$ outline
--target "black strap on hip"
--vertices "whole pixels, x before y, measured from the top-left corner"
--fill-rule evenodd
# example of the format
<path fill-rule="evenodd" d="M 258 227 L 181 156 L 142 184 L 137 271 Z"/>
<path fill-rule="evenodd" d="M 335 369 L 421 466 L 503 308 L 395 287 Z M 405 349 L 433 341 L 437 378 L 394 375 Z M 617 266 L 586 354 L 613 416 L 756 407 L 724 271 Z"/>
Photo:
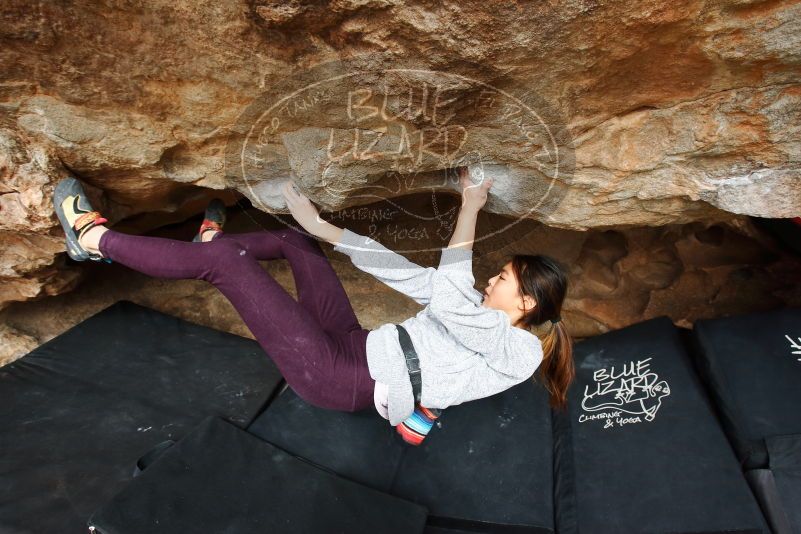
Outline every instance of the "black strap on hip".
<path fill-rule="evenodd" d="M 419 359 L 413 345 L 407 330 L 401 324 L 396 324 L 399 340 L 405 356 L 407 368 L 410 378 L 416 403 L 420 403 L 421 397 L 421 370 L 419 364 Z M 437 416 L 441 413 L 441 409 L 426 408 Z"/>
<path fill-rule="evenodd" d="M 419 365 L 419 359 L 413 345 L 407 330 L 402 325 L 398 324 L 396 326 L 400 343 L 405 355 L 407 368 L 412 385 L 415 401 L 420 403 L 421 393 L 421 371 Z"/>

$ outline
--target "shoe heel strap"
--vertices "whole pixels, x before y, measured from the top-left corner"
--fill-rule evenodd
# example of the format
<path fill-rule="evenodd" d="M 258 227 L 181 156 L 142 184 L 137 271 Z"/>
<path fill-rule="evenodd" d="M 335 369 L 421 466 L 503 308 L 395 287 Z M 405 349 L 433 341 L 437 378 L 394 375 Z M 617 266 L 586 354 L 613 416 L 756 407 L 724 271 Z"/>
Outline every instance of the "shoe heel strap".
<path fill-rule="evenodd" d="M 199 233 L 201 233 L 207 230 L 212 229 L 218 231 L 222 231 L 222 228 L 218 222 L 208 219 L 204 219 L 200 226 Z"/>
<path fill-rule="evenodd" d="M 91 228 L 98 225 L 108 222 L 108 220 L 101 215 L 99 211 L 92 211 L 83 214 L 77 218 L 73 226 L 76 231 L 79 238 L 87 231 Z"/>

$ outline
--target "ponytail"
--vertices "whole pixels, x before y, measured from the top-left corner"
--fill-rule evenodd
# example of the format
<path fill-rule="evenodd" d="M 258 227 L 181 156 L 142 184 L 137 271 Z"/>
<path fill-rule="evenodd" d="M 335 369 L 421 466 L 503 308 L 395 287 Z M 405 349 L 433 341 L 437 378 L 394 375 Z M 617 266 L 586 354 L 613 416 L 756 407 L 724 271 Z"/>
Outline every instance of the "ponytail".
<path fill-rule="evenodd" d="M 555 409 L 566 410 L 568 388 L 575 375 L 572 346 L 572 339 L 562 321 L 560 320 L 551 324 L 550 330 L 541 338 L 543 353 L 543 360 L 538 369 L 541 382 L 550 394 L 550 406 Z"/>

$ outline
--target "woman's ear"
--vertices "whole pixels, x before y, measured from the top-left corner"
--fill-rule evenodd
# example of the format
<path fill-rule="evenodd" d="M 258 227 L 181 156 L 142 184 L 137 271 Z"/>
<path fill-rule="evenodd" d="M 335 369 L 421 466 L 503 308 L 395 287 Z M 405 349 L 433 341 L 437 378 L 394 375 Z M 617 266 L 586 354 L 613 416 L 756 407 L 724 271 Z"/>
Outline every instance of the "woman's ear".
<path fill-rule="evenodd" d="M 528 295 L 524 295 L 523 298 L 523 303 L 525 307 L 525 309 L 524 313 L 528 313 L 536 307 L 536 302 L 532 297 Z M 523 312 L 523 308 L 519 308 L 522 310 Z"/>

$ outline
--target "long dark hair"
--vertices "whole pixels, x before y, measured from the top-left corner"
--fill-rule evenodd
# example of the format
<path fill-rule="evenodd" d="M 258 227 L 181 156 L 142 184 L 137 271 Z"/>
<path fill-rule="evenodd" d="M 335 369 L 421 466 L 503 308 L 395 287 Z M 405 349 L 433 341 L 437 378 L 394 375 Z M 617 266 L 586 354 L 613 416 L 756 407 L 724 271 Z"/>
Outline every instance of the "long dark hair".
<path fill-rule="evenodd" d="M 521 297 L 527 295 L 532 297 L 537 304 L 533 309 L 524 311 L 521 323 L 527 328 L 560 318 L 561 310 L 568 288 L 568 279 L 565 268 L 550 256 L 518 254 L 511 257 L 512 268 L 519 285 Z M 540 337 L 543 350 L 543 360 L 538 369 L 541 381 L 550 394 L 550 406 L 556 409 L 565 409 L 567 402 L 567 391 L 575 375 L 573 356 L 573 342 L 563 321 L 559 320 L 551 324 L 546 334 Z"/>

